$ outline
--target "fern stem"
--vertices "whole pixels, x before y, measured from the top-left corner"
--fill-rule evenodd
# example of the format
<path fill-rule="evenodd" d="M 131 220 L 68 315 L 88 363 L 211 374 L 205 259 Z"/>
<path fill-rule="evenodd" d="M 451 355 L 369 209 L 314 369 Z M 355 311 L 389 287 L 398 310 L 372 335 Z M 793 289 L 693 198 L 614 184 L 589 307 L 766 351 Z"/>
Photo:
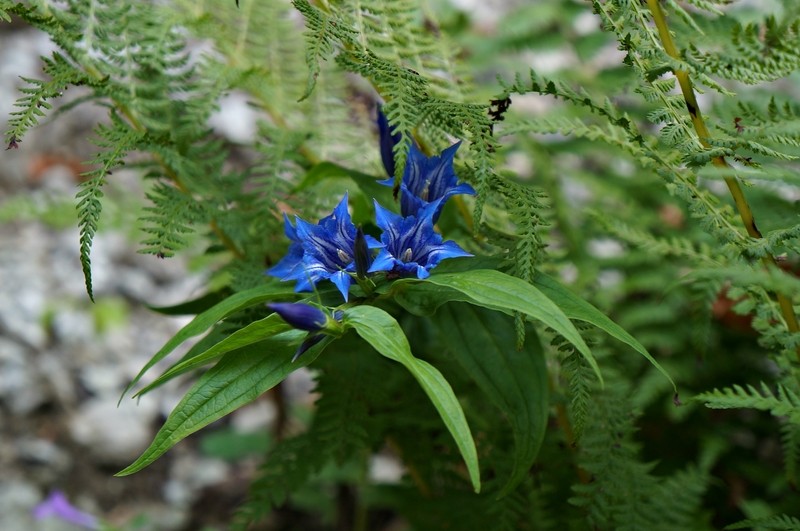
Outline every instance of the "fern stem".
<path fill-rule="evenodd" d="M 557 401 L 555 408 L 556 410 L 556 423 L 563 433 L 568 447 L 573 456 L 577 475 L 580 483 L 585 485 L 591 483 L 591 477 L 587 471 L 579 466 L 577 458 L 577 442 L 573 428 L 568 415 L 566 407 L 562 401 Z M 548 380 L 548 384 L 551 395 L 555 394 L 557 384 L 553 375 L 551 374 Z"/>
<path fill-rule="evenodd" d="M 680 69 L 674 69 L 674 73 L 681 89 L 691 120 L 702 146 L 706 148 L 711 147 L 708 141 L 711 135 L 704 121 L 688 72 Z M 764 238 L 757 227 L 754 216 L 740 184 L 735 175 L 731 174 L 724 177 L 727 186 L 747 232 L 750 237 L 757 239 Z M 680 60 L 680 54 L 667 25 L 666 17 L 658 0 L 647 0 L 647 4 L 650 10 L 665 52 L 674 59 Z M 788 329 L 792 333 L 800 332 L 800 327 L 791 299 L 780 293 L 776 293 L 777 300 Z M 715 166 L 729 170 L 733 173 L 733 169 L 722 156 L 712 157 L 712 162 Z M 767 255 L 762 258 L 765 267 L 778 267 L 773 255 Z M 800 346 L 796 352 L 800 360 Z"/>

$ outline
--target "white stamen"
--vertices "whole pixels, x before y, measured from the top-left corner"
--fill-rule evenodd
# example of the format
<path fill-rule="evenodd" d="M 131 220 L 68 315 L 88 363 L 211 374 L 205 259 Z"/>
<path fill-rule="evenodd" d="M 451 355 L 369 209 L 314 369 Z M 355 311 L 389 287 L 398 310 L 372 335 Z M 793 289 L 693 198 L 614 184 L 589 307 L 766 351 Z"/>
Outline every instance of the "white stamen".
<path fill-rule="evenodd" d="M 412 258 L 413 253 L 411 248 L 407 248 L 402 254 L 401 257 L 401 261 L 404 262 L 410 262 Z"/>
<path fill-rule="evenodd" d="M 347 253 L 341 249 L 337 249 L 337 255 L 340 260 L 345 263 L 350 263 L 351 259 Z"/>
<path fill-rule="evenodd" d="M 430 179 L 426 179 L 424 187 L 419 196 L 419 197 L 425 201 L 428 201 L 429 190 L 430 186 Z"/>

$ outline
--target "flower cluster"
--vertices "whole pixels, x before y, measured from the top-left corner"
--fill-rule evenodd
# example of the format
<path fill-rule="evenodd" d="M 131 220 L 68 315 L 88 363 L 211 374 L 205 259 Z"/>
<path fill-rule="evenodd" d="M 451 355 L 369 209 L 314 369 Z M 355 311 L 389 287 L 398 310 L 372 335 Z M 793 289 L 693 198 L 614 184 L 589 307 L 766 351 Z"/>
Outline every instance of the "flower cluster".
<path fill-rule="evenodd" d="M 389 211 L 375 201 L 376 223 L 383 231 L 379 241 L 363 232 L 352 223 L 347 207 L 348 198 L 347 193 L 334 211 L 315 225 L 297 217 L 294 226 L 285 215 L 285 232 L 291 243 L 287 256 L 266 272 L 285 281 L 296 281 L 295 291 L 308 291 L 321 280 L 332 280 L 347 302 L 353 275 L 362 279 L 369 273 L 385 272 L 392 277 L 415 276 L 421 279 L 428 278 L 431 269 L 447 258 L 472 256 L 452 241 L 446 241 L 433 229 L 444 203 L 450 197 L 457 194 L 475 194 L 474 189 L 469 184 L 459 183 L 453 167 L 453 160 L 460 143 L 451 146 L 438 155 L 427 158 L 412 141 L 401 183 L 401 216 Z M 387 119 L 379 109 L 378 122 L 382 160 L 387 173 L 391 176 L 394 170 L 393 149 L 402 137 L 390 131 Z M 392 186 L 392 178 L 380 183 Z M 377 256 L 372 255 L 377 248 Z"/>

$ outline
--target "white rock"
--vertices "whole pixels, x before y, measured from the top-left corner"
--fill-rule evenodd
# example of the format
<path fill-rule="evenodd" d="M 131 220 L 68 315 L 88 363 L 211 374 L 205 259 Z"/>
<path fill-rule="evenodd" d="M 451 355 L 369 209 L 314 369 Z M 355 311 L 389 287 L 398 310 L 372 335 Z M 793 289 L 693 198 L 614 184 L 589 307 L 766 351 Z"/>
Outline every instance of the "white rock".
<path fill-rule="evenodd" d="M 7 406 L 13 415 L 24 416 L 30 413 L 49 400 L 49 394 L 44 386 L 36 371 L 35 366 L 31 361 L 31 353 L 22 346 L 0 337 L 0 398 Z"/>
<path fill-rule="evenodd" d="M 371 457 L 369 465 L 369 477 L 371 481 L 378 483 L 389 483 L 394 484 L 400 482 L 405 470 L 401 463 L 394 457 L 379 454 Z"/>
<path fill-rule="evenodd" d="M 157 410 L 150 401 L 141 401 L 138 406 L 134 401 L 124 400 L 118 409 L 116 396 L 103 395 L 87 400 L 69 420 L 69 430 L 74 440 L 87 448 L 94 458 L 111 465 L 125 465 L 137 457 L 150 443 L 153 435 L 151 426 L 157 414 Z"/>
<path fill-rule="evenodd" d="M 33 530 L 37 528 L 31 515 L 32 508 L 42 499 L 38 490 L 32 483 L 14 478 L 5 477 L 0 480 L 0 529 L 14 531 Z"/>
<path fill-rule="evenodd" d="M 237 432 L 254 432 L 263 430 L 269 428 L 275 421 L 277 413 L 275 404 L 271 401 L 260 399 L 239 409 L 232 414 L 231 425 Z"/>
<path fill-rule="evenodd" d="M 170 472 L 170 480 L 164 485 L 164 495 L 168 502 L 180 506 L 186 506 L 192 503 L 203 488 L 223 482 L 229 477 L 230 465 L 219 459 L 203 458 L 187 453 L 177 455 Z"/>

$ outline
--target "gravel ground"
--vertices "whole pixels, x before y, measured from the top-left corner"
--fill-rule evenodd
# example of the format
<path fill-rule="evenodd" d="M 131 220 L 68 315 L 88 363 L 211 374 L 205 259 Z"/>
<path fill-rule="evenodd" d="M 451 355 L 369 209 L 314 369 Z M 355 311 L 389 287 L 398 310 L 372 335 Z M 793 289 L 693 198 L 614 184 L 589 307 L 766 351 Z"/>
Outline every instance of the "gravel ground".
<path fill-rule="evenodd" d="M 15 150 L 5 150 L 0 171 L 0 471 L 0 531 L 79 529 L 56 519 L 33 520 L 32 510 L 52 493 L 62 491 L 73 505 L 123 529 L 182 530 L 219 529 L 241 497 L 256 463 L 251 460 L 231 462 L 200 452 L 198 443 L 208 430 L 186 440 L 144 471 L 121 479 L 112 475 L 135 459 L 148 444 L 187 386 L 176 381 L 136 402 L 126 399 L 116 407 L 122 389 L 161 345 L 188 320 L 159 317 L 144 304 L 173 304 L 203 293 L 203 274 L 189 273 L 185 259 L 167 260 L 136 254 L 136 237 L 128 225 L 125 209 L 137 205 L 109 206 L 92 251 L 96 303 L 92 304 L 86 295 L 78 254 L 78 240 L 73 199 L 80 172 L 94 150 L 89 141 L 93 124 L 104 113 L 82 107 L 32 131 Z M 4 25 L 0 27 L 0 125 L 4 125 L 22 82 L 18 76 L 38 77 L 40 55 L 49 53 L 49 39 L 31 30 Z M 263 432 L 275 416 L 271 402 L 264 400 L 241 410 L 224 422 L 242 431 Z M 137 175 L 118 170 L 110 194 L 140 196 Z"/>

